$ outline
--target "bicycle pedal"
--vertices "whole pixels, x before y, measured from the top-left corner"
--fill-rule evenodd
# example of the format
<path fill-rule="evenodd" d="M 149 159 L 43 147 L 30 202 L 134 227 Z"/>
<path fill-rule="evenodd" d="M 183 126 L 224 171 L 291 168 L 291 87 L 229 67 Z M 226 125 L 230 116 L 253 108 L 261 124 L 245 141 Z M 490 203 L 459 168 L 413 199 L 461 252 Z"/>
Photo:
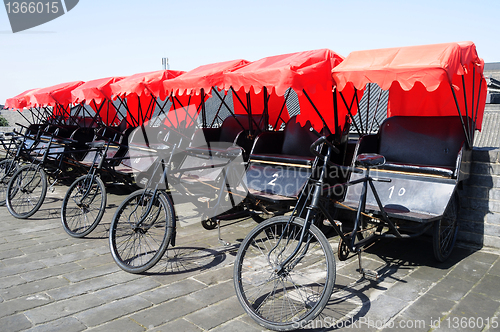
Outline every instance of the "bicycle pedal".
<path fill-rule="evenodd" d="M 323 221 L 323 225 L 331 227 L 333 227 L 332 223 L 328 219 L 324 219 Z M 342 222 L 341 222 L 338 220 L 334 220 L 335 225 L 341 229 L 342 229 Z"/>
<path fill-rule="evenodd" d="M 368 279 L 376 281 L 378 281 L 379 277 L 379 275 L 376 271 L 367 269 L 363 269 L 362 273 L 365 278 Z"/>

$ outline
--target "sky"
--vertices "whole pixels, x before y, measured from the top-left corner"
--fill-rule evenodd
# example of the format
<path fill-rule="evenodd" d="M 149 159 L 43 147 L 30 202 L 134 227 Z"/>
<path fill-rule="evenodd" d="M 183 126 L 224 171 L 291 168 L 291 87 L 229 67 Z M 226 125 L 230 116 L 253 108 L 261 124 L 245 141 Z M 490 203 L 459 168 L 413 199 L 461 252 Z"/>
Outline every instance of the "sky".
<path fill-rule="evenodd" d="M 496 24 L 500 7 L 499 0 L 415 0 L 379 1 L 361 0 L 304 0 L 300 1 L 258 0 L 237 1 L 155 0 L 80 0 L 76 7 L 59 18 L 23 32 L 12 33 L 5 9 L 0 8 L 0 104 L 4 104 L 6 99 L 32 88 L 41 88 L 72 81 L 84 81 L 113 76 L 124 76 L 162 69 L 162 57 L 169 58 L 169 69 L 189 71 L 201 65 L 236 59 L 257 60 L 264 57 L 300 51 L 328 48 L 346 57 L 351 51 L 471 40 L 476 44 L 478 54 L 487 62 L 500 62 L 500 44 Z"/>

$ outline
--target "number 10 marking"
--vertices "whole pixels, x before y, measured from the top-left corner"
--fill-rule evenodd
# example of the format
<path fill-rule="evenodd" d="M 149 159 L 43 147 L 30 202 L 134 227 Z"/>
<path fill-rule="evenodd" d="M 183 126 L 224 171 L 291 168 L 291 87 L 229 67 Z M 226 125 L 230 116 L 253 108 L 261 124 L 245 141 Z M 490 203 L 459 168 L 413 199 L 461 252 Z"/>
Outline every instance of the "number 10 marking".
<path fill-rule="evenodd" d="M 398 196 L 402 196 L 406 193 L 406 189 L 403 187 L 402 186 L 398 192 Z M 395 188 L 395 186 L 391 186 L 389 189 L 390 193 L 389 195 L 389 199 L 391 199 Z"/>

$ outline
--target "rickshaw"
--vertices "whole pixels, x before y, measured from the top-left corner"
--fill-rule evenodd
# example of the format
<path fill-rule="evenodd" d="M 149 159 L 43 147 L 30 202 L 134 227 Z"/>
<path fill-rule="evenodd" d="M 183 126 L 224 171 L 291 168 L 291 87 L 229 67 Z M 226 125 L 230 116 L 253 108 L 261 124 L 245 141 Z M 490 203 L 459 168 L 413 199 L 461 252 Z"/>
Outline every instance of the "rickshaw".
<path fill-rule="evenodd" d="M 93 141 L 88 143 L 89 149 L 85 150 L 82 160 L 76 162 L 89 170 L 87 173 L 76 179 L 70 186 L 64 197 L 61 209 L 61 221 L 66 232 L 73 237 L 82 237 L 88 235 L 96 228 L 103 216 L 107 199 L 105 184 L 119 182 L 130 185 L 134 184 L 132 173 L 133 168 L 128 161 L 127 154 L 130 146 L 135 144 L 128 144 L 129 136 L 134 136 L 134 124 L 137 125 L 139 112 L 135 115 L 130 113 L 128 100 L 122 95 L 119 103 L 114 103 L 112 99 L 113 91 L 112 86 L 119 82 L 127 84 L 134 82 L 141 84 L 147 82 L 148 88 L 152 89 L 166 79 L 170 79 L 184 73 L 175 71 L 159 71 L 149 73 L 137 74 L 126 78 L 120 77 L 105 78 L 89 81 L 72 91 L 72 103 L 85 108 L 89 106 L 104 125 L 95 132 Z M 139 96 L 144 100 L 148 96 Z M 134 98 L 129 96 L 130 101 Z"/>
<path fill-rule="evenodd" d="M 203 108 L 203 104 L 194 105 L 192 109 L 201 111 L 198 120 L 202 125 L 202 131 L 196 131 L 188 147 L 180 149 L 181 161 L 172 168 L 169 160 L 174 154 L 159 158 L 152 173 L 146 180 L 154 185 L 130 195 L 117 209 L 110 228 L 110 246 L 113 257 L 119 266 L 126 271 L 140 274 L 155 265 L 161 258 L 169 245 L 175 246 L 176 218 L 172 201 L 176 200 L 176 193 L 196 198 L 192 201 L 201 213 L 203 227 L 211 229 L 215 223 L 220 228 L 220 220 L 257 215 L 259 223 L 263 214 L 284 214 L 294 205 L 305 180 L 285 186 L 289 191 L 276 192 L 271 190 L 282 185 L 282 179 L 290 179 L 296 174 L 309 174 L 315 157 L 300 147 L 312 143 L 310 127 L 315 127 L 341 146 L 346 147 L 346 119 L 347 109 L 342 105 L 336 108 L 334 101 L 338 94 L 332 93 L 331 69 L 344 59 L 330 50 L 316 50 L 265 58 L 253 63 L 229 63 L 230 69 L 220 70 L 221 64 L 207 65 L 163 83 L 180 106 L 185 107 L 179 98 L 204 100 L 209 92 L 221 101 L 215 116 L 210 116 Z M 234 110 L 218 128 L 205 128 L 211 117 L 216 122 L 222 106 L 226 106 L 225 98 L 229 95 L 233 96 Z M 256 150 L 256 144 L 270 138 L 271 129 L 275 129 L 274 146 L 281 142 L 280 151 Z M 300 115 L 290 118 L 287 108 L 287 100 L 293 92 L 300 103 Z M 297 138 L 303 138 L 294 153 L 282 148 Z M 271 171 L 260 179 L 256 174 L 258 167 L 270 166 Z M 205 137 L 200 146 L 196 137 L 201 132 Z M 157 135 L 147 135 L 150 142 L 154 141 Z M 260 181 L 248 181 L 249 174 Z M 184 116 L 182 120 L 192 120 L 193 116 Z M 269 189 L 262 185 L 271 182 Z M 333 184 L 337 179 L 329 179 Z M 211 138 L 218 137 L 218 141 Z"/>
<path fill-rule="evenodd" d="M 332 71 L 336 91 L 340 93 L 339 101 L 348 107 L 359 104 L 355 93 L 352 99 L 345 96 L 344 91 L 348 86 L 358 91 L 365 89 L 367 83 L 377 83 L 382 89 L 389 90 L 388 117 L 381 125 L 377 134 L 362 135 L 356 145 L 350 166 L 336 165 L 331 158 L 339 149 L 324 136 L 320 136 L 309 148 L 316 157 L 316 170 L 309 179 L 310 189 L 302 191 L 305 204 L 298 204 L 291 215 L 272 218 L 251 231 L 240 245 L 234 266 L 234 284 L 237 296 L 245 311 L 258 323 L 267 328 L 280 331 L 296 329 L 307 324 L 321 313 L 331 296 L 335 281 L 335 257 L 329 241 L 318 229 L 315 221 L 319 219 L 333 228 L 340 237 L 338 258 L 345 261 L 350 253 L 358 255 L 359 271 L 365 278 L 378 279 L 377 272 L 363 268 L 361 254 L 364 249 L 378 239 L 392 238 L 401 239 L 416 237 L 432 230 L 435 260 L 443 261 L 449 257 L 456 239 L 459 202 L 457 193 L 469 172 L 474 131 L 481 128 L 486 92 L 482 60 L 478 56 L 472 42 L 453 43 L 353 52 Z M 331 186 L 326 182 L 332 170 L 347 172 L 348 182 Z M 349 212 L 350 218 L 340 220 L 334 217 L 342 209 Z M 370 128 L 373 118 L 367 116 L 365 124 L 357 123 L 358 127 Z M 338 199 L 338 193 L 343 193 L 342 199 Z M 349 109 L 350 117 L 355 118 Z"/>
<path fill-rule="evenodd" d="M 13 175 L 9 182 L 7 189 L 6 201 L 9 212 L 17 218 L 27 218 L 33 215 L 39 209 L 43 202 L 46 194 L 48 185 L 47 174 L 55 180 L 49 186 L 53 186 L 59 181 L 68 181 L 78 170 L 68 166 L 64 161 L 73 151 L 80 148 L 85 142 L 91 138 L 92 128 L 80 117 L 71 116 L 71 110 L 68 101 L 71 91 L 84 82 L 76 81 L 57 85 L 45 88 L 32 90 L 25 95 L 26 107 L 38 107 L 38 110 L 30 112 L 38 119 L 37 123 L 25 127 L 24 139 L 24 148 L 29 152 L 23 157 L 30 163 L 19 168 Z"/>

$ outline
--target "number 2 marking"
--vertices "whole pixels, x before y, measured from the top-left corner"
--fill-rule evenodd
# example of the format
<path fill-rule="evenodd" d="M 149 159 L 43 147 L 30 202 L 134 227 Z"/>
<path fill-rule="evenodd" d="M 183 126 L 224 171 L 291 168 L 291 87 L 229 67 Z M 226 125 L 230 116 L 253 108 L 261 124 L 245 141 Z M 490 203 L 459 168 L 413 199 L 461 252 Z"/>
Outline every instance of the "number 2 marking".
<path fill-rule="evenodd" d="M 271 180 L 268 184 L 272 186 L 275 186 L 275 183 L 279 176 L 279 173 L 277 172 L 273 174 L 272 177 L 275 178 Z"/>

